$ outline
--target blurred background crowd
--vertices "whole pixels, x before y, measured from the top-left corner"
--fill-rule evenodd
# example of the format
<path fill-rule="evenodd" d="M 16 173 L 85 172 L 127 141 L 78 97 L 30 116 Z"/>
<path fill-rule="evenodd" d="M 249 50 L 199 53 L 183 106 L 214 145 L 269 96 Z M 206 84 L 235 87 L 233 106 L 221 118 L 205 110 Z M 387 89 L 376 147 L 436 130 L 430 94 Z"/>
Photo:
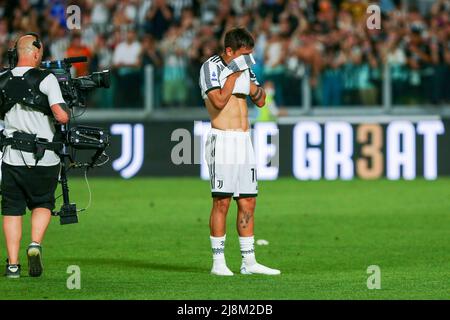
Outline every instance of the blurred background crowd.
<path fill-rule="evenodd" d="M 45 59 L 61 59 L 68 56 L 88 55 L 89 63 L 75 65 L 76 75 L 82 75 L 102 69 L 111 69 L 113 73 L 113 89 L 100 95 L 96 104 L 98 108 L 141 108 L 145 90 L 145 66 L 152 66 L 154 104 L 159 107 L 186 106 L 198 107 L 202 105 L 198 82 L 200 65 L 209 57 L 220 52 L 224 32 L 234 26 L 244 26 L 252 32 L 256 41 L 254 56 L 257 62 L 254 71 L 260 82 L 274 89 L 274 100 L 278 106 L 293 107 L 302 105 L 305 83 L 310 88 L 312 105 L 319 107 L 360 106 L 378 106 L 382 104 L 383 85 L 389 76 L 393 105 L 450 105 L 450 0 L 384 0 L 374 1 L 358 0 L 98 0 L 61 1 L 54 0 L 0 0 L 0 65 L 7 66 L 6 48 L 13 45 L 19 33 L 33 31 L 39 33 L 45 44 Z M 73 4 L 81 7 L 81 30 L 67 29 L 66 7 Z M 367 26 L 367 6 L 376 3 L 381 9 L 381 29 L 370 30 Z"/>

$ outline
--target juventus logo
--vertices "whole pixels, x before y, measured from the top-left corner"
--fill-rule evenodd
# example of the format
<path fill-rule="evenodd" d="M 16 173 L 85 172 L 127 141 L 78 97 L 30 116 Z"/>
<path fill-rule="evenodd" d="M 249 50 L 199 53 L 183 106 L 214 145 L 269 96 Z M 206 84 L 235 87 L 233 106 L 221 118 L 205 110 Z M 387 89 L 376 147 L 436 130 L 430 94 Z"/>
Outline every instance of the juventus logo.
<path fill-rule="evenodd" d="M 112 163 L 113 169 L 119 172 L 123 178 L 128 179 L 136 175 L 142 167 L 144 158 L 144 126 L 141 124 L 112 124 L 110 132 L 114 135 L 122 135 L 121 156 Z"/>
<path fill-rule="evenodd" d="M 217 184 L 218 184 L 217 188 L 220 189 L 224 188 L 223 187 L 223 180 L 217 180 Z"/>

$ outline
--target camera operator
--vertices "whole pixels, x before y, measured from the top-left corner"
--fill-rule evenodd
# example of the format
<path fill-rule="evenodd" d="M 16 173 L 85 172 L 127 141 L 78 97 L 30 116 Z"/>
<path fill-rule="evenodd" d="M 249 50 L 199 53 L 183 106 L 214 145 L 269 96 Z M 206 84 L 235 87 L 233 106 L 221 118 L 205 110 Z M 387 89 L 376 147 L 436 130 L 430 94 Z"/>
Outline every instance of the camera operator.
<path fill-rule="evenodd" d="M 48 71 L 39 69 L 43 53 L 43 46 L 37 34 L 30 33 L 19 38 L 15 46 L 18 58 L 16 67 L 0 75 L 0 116 L 4 121 L 5 130 L 1 133 L 3 152 L 2 175 L 1 185 L 2 199 L 1 206 L 3 218 L 3 229 L 5 234 L 8 256 L 5 275 L 10 278 L 20 278 L 19 251 L 22 233 L 22 219 L 27 207 L 32 211 L 31 224 L 32 228 L 31 235 L 32 241 L 27 250 L 29 276 L 38 277 L 43 272 L 41 243 L 51 219 L 51 212 L 55 206 L 55 192 L 57 185 L 60 166 L 60 159 L 56 153 L 58 143 L 54 141 L 55 131 L 55 121 L 60 124 L 68 124 L 70 117 L 70 112 L 65 103 L 56 77 Z"/>

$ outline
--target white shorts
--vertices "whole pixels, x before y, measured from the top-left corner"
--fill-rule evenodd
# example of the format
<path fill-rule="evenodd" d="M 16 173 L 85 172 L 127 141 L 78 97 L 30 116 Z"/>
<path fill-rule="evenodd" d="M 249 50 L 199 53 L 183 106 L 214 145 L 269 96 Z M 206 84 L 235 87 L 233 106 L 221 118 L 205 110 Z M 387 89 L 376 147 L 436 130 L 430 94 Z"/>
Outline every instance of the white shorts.
<path fill-rule="evenodd" d="M 225 131 L 212 128 L 208 135 L 205 150 L 205 158 L 209 168 L 212 197 L 232 197 L 236 198 L 253 197 L 257 197 L 257 176 L 255 156 L 250 136 L 250 132 L 232 131 Z"/>

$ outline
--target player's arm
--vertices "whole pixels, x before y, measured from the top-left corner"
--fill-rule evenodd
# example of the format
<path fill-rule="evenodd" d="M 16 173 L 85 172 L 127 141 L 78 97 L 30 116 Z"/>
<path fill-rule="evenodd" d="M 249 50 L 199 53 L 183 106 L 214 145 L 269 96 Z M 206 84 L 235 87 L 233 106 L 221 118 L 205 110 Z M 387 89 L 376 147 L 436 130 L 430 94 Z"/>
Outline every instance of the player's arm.
<path fill-rule="evenodd" d="M 212 90 L 207 93 L 208 98 L 215 108 L 219 109 L 223 109 L 228 102 L 232 94 L 236 80 L 241 75 L 242 71 L 234 73 L 227 77 L 226 81 L 223 88 L 218 88 Z"/>
<path fill-rule="evenodd" d="M 264 106 L 265 104 L 266 95 L 265 91 L 261 86 L 256 77 L 255 73 L 250 69 L 249 68 L 250 82 L 250 89 L 249 94 L 252 101 L 260 108 Z"/>
<path fill-rule="evenodd" d="M 260 86 L 256 85 L 254 82 L 250 82 L 250 97 L 251 99 L 257 106 L 261 108 L 262 107 L 265 105 L 266 94 L 264 89 Z"/>

